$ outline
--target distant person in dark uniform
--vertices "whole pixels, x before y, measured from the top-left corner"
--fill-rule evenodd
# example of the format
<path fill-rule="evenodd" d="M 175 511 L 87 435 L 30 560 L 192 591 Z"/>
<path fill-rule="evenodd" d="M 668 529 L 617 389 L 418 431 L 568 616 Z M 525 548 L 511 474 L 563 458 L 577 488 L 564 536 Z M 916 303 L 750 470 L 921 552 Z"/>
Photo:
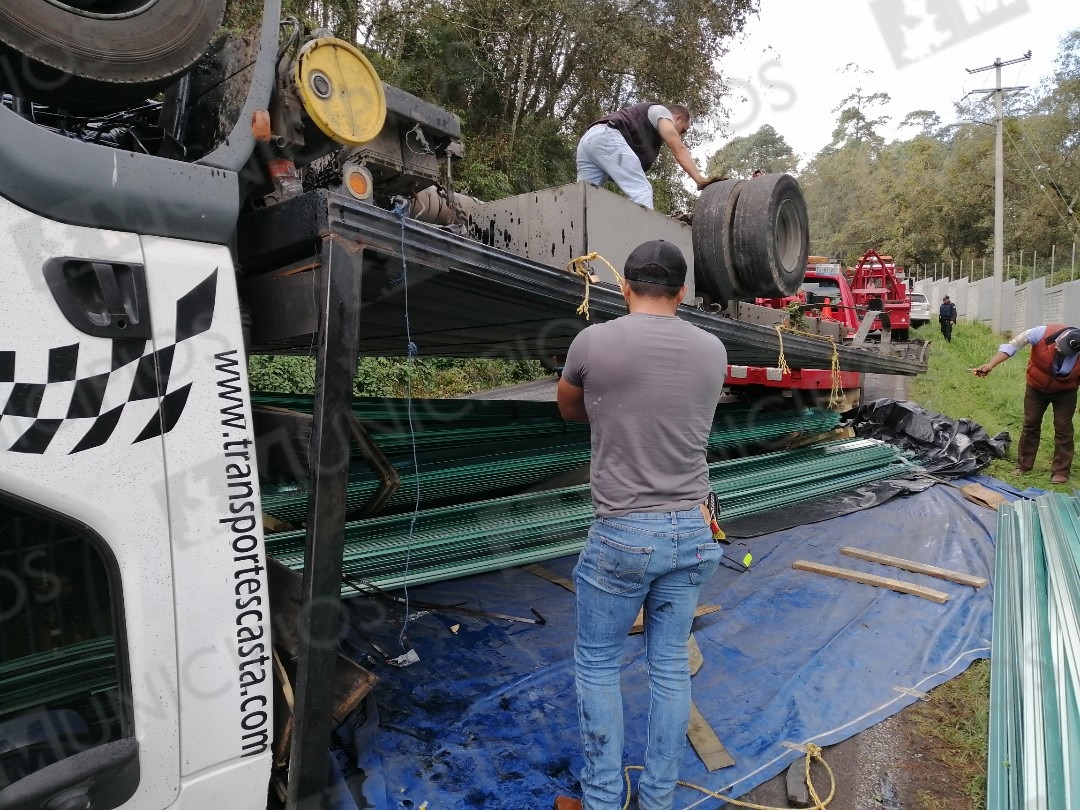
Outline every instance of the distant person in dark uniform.
<path fill-rule="evenodd" d="M 1013 473 L 1022 475 L 1033 468 L 1040 440 L 1042 420 L 1048 406 L 1052 405 L 1055 438 L 1054 453 L 1051 465 L 1051 483 L 1062 484 L 1068 482 L 1074 453 L 1073 417 L 1077 402 L 1077 390 L 1080 385 L 1080 329 L 1061 324 L 1047 324 L 1030 328 L 1001 346 L 993 359 L 973 371 L 977 376 L 984 377 L 1024 346 L 1031 345 L 1031 351 L 1027 368 L 1023 426 L 1017 449 L 1017 466 Z"/>
<path fill-rule="evenodd" d="M 712 179 L 702 174 L 682 138 L 689 129 L 691 122 L 689 109 L 682 105 L 666 105 L 646 101 L 603 116 L 591 125 L 579 141 L 577 149 L 577 180 L 601 185 L 610 178 L 632 201 L 653 209 L 653 188 L 645 174 L 656 160 L 662 147 L 666 144 L 679 165 L 701 191 Z"/>
<path fill-rule="evenodd" d="M 948 295 L 943 297 L 942 302 L 939 308 L 939 322 L 942 333 L 946 340 L 951 342 L 952 332 L 957 319 L 957 310 L 955 305 L 951 301 Z"/>

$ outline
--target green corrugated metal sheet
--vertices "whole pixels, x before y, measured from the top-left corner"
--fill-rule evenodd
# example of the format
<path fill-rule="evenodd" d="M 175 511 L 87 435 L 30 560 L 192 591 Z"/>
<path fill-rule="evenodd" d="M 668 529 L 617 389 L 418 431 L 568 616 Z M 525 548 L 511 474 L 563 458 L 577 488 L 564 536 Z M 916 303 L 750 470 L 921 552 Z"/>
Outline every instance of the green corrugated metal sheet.
<path fill-rule="evenodd" d="M 1035 500 L 1004 505 L 999 509 L 991 670 L 990 736 L 988 758 L 988 809 L 1009 810 L 1013 808 L 1080 808 L 1080 719 L 1077 690 L 1080 685 L 1080 498 L 1050 493 Z"/>
<path fill-rule="evenodd" d="M 407 428 L 409 404 L 403 400 L 357 400 L 353 409 L 401 475 L 400 487 L 382 510 L 383 515 L 413 508 L 419 479 L 421 505 L 426 508 L 514 493 L 544 482 L 589 462 L 589 435 L 587 426 L 567 424 L 559 417 L 555 403 L 507 403 L 499 401 L 470 401 L 467 409 L 461 400 L 418 400 L 413 404 L 417 462 L 414 468 L 410 433 Z M 807 409 L 769 411 L 741 405 L 719 407 L 708 444 L 710 451 L 720 454 L 769 442 L 794 434 L 814 434 L 830 430 L 838 424 L 839 415 L 825 410 Z M 294 481 L 262 482 L 263 511 L 278 519 L 298 524 L 307 518 L 307 486 Z M 350 468 L 347 509 L 361 509 L 378 490 L 380 482 L 366 462 L 356 455 Z M 259 395 L 258 402 L 303 411 L 311 408 L 311 398 Z"/>
<path fill-rule="evenodd" d="M 588 485 L 423 510 L 419 513 L 411 542 L 409 536 L 412 514 L 373 518 L 346 525 L 345 573 L 385 589 L 441 580 L 578 553 L 583 544 L 593 513 Z M 873 440 L 850 440 L 710 464 L 711 482 L 723 505 L 721 522 L 811 500 L 823 495 L 850 489 L 865 483 L 910 472 L 914 467 L 899 449 Z M 268 536 L 268 553 L 297 571 L 303 567 L 304 532 L 292 532 Z"/>

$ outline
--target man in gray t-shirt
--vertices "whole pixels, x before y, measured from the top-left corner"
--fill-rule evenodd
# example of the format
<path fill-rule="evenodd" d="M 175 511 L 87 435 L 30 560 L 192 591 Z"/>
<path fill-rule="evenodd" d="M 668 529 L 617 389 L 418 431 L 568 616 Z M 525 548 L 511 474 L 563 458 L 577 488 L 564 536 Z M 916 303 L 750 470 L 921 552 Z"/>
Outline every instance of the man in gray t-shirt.
<path fill-rule="evenodd" d="M 671 809 L 690 713 L 690 681 L 687 644 L 701 586 L 718 568 L 722 554 L 700 508 L 710 491 L 705 448 L 727 369 L 727 352 L 719 339 L 678 318 L 676 310 L 685 293 L 686 260 L 676 246 L 659 240 L 640 244 L 626 260 L 622 288 L 630 314 L 610 322 L 589 326 L 573 340 L 558 388 L 558 405 L 564 418 L 590 423 L 592 438 L 591 484 L 596 516 L 574 571 L 577 605 L 575 665 L 584 765 L 580 775 L 584 799 L 556 798 L 555 810 L 614 810 L 622 807 L 623 718 L 620 673 L 624 641 L 639 611 L 644 606 L 651 692 L 648 743 L 638 797 L 641 810 Z"/>

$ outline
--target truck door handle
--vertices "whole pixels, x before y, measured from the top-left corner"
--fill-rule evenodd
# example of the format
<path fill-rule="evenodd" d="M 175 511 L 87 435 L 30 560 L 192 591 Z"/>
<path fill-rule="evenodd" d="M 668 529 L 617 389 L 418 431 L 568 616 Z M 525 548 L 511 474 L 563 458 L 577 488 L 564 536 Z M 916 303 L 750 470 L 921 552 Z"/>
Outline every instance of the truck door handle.
<path fill-rule="evenodd" d="M 70 257 L 57 257 L 47 261 L 43 268 L 43 273 L 50 290 L 62 313 L 73 326 L 83 332 L 98 337 L 145 340 L 151 337 L 145 270 L 142 264 L 105 261 Z"/>

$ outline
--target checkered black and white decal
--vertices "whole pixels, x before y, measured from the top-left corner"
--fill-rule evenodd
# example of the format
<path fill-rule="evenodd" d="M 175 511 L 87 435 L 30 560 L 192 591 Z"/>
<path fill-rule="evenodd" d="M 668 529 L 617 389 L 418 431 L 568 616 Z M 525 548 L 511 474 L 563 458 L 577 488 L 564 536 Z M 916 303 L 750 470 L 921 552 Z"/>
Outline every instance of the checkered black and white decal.
<path fill-rule="evenodd" d="M 100 339 L 49 348 L 46 379 L 29 381 L 17 379 L 17 352 L 0 349 L 0 451 L 43 455 L 52 448 L 54 452 L 80 453 L 103 445 L 112 438 L 129 434 L 141 425 L 132 442 L 136 443 L 163 435 L 173 429 L 181 417 L 194 381 L 178 381 L 172 373 L 175 353 L 180 344 L 208 330 L 213 321 L 218 275 L 216 270 L 177 301 L 175 313 L 175 341 L 155 351 L 149 340 Z M 79 368 L 106 368 L 102 372 L 80 376 Z M 107 350 L 109 357 L 89 357 Z"/>

